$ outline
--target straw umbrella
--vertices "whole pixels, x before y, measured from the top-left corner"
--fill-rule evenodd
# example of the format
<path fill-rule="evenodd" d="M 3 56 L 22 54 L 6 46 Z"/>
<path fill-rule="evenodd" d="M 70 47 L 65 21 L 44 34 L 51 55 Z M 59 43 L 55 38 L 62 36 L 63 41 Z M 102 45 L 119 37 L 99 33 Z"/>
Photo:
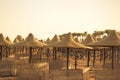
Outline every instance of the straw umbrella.
<path fill-rule="evenodd" d="M 84 38 L 86 39 L 82 41 L 82 44 L 87 45 L 96 41 L 94 39 L 89 33 L 86 38 Z M 95 51 L 94 49 L 93 54 L 94 54 L 93 65 L 94 67 L 95 60 L 94 62 L 95 58 Z M 89 58 L 90 56 L 90 52 L 88 55 L 88 59 L 91 59 Z M 89 66 L 89 62 L 88 65 L 86 66 Z"/>
<path fill-rule="evenodd" d="M 6 38 L 7 42 L 8 40 L 12 45 L 12 42 L 8 36 Z"/>
<path fill-rule="evenodd" d="M 69 69 L 69 50 L 70 48 L 74 48 L 75 50 L 75 48 L 82 49 L 91 49 L 91 48 L 79 43 L 75 42 L 73 38 L 72 39 L 72 35 L 73 34 L 69 33 L 65 36 L 66 37 L 59 42 L 51 46 L 61 48 L 66 48 L 67 50 L 67 69 Z M 76 63 L 76 58 L 75 61 L 75 69 L 76 67 L 77 64 Z"/>
<path fill-rule="evenodd" d="M 2 50 L 3 48 L 2 47 L 4 46 L 6 50 L 5 49 L 6 53 L 6 57 L 7 57 L 9 53 L 8 49 L 10 48 L 8 46 L 12 45 L 11 44 L 11 43 L 5 39 L 2 33 L 0 35 L 0 40 L 1 50 L 0 57 L 1 55 L 0 60 L 2 60 L 2 55 L 3 51 Z"/>
<path fill-rule="evenodd" d="M 65 47 L 68 48 L 66 47 L 75 48 L 91 48 L 89 47 L 84 45 L 76 42 L 74 40 L 71 33 L 68 33 L 63 40 L 62 40 L 58 43 L 54 45 L 57 47 Z"/>
<path fill-rule="evenodd" d="M 60 41 L 60 37 L 58 37 L 55 33 L 54 37 L 52 38 L 52 40 L 50 41 L 47 44 L 48 47 L 52 47 L 54 44 L 58 43 Z M 55 50 L 56 48 L 55 47 L 53 48 L 53 61 L 54 59 L 56 60 L 57 57 L 56 56 L 58 54 L 55 51 L 57 51 Z M 49 49 L 49 48 L 48 48 Z M 49 50 L 48 51 L 49 51 Z"/>
<path fill-rule="evenodd" d="M 82 44 L 87 45 L 87 44 L 95 42 L 94 38 L 89 34 L 88 34 L 84 41 L 83 40 Z"/>
<path fill-rule="evenodd" d="M 19 41 L 19 42 L 24 40 L 21 35 L 17 35 L 16 39 L 20 40 Z"/>
<path fill-rule="evenodd" d="M 29 46 L 36 47 L 41 47 L 45 45 L 45 44 L 35 39 L 35 38 L 31 32 L 26 38 L 25 40 L 13 45 L 14 46 L 22 46 L 31 47 Z"/>
<path fill-rule="evenodd" d="M 46 46 L 46 44 L 39 41 L 35 39 L 32 33 L 30 33 L 27 38 L 26 38 L 24 42 L 26 46 L 38 47 L 36 46 L 40 47 L 43 47 L 45 44 Z"/>
<path fill-rule="evenodd" d="M 12 43 L 12 42 L 8 36 L 7 35 L 6 39 L 11 45 Z M 7 46 L 6 50 L 10 53 L 11 51 L 11 47 L 8 48 Z M 7 54 L 6 56 L 8 56 Z"/>
<path fill-rule="evenodd" d="M 27 38 L 26 38 L 24 43 L 27 44 L 25 45 L 30 47 L 30 57 L 29 61 L 31 64 L 32 59 L 31 61 L 32 57 L 32 51 L 33 47 L 44 47 L 42 46 L 47 45 L 43 43 L 38 41 L 34 38 L 33 34 L 30 33 Z M 40 51 L 40 48 L 39 49 Z M 41 58 L 41 55 L 40 56 Z"/>
<path fill-rule="evenodd" d="M 112 66 L 111 64 L 112 68 L 111 66 L 112 70 L 114 67 L 114 47 L 120 47 L 120 39 L 119 35 L 115 30 L 111 30 L 110 35 L 107 36 L 109 37 L 104 38 L 101 40 L 100 41 L 89 44 L 89 46 L 100 47 L 111 47 L 112 55 L 112 60 L 111 58 L 112 62 L 111 60 Z"/>
<path fill-rule="evenodd" d="M 11 45 L 11 43 L 5 39 L 2 33 L 0 35 L 0 45 L 7 46 Z"/>
<path fill-rule="evenodd" d="M 13 42 L 14 44 L 19 43 L 19 41 L 16 37 Z"/>
<path fill-rule="evenodd" d="M 45 42 L 47 45 L 50 41 L 50 40 L 48 37 L 47 40 Z"/>
<path fill-rule="evenodd" d="M 35 38 L 31 32 L 26 38 L 25 40 L 13 45 L 14 46 L 18 47 L 16 46 L 20 47 L 18 46 L 23 47 L 28 47 L 26 48 L 31 47 L 29 48 L 30 50 L 30 57 L 29 61 L 31 64 L 32 54 L 32 50 L 37 47 L 41 48 L 42 47 L 45 45 L 47 45 L 43 43 L 35 39 Z"/>
<path fill-rule="evenodd" d="M 51 41 L 49 41 L 48 45 L 50 46 L 55 44 L 56 43 L 60 41 L 60 39 L 55 33 L 55 35 Z"/>

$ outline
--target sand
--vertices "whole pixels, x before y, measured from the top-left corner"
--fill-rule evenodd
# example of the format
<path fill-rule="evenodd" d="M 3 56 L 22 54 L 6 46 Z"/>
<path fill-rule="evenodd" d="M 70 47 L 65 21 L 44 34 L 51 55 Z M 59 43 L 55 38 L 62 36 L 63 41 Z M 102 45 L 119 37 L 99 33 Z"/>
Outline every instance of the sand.
<path fill-rule="evenodd" d="M 106 73 L 108 72 L 111 74 L 106 74 L 108 75 L 107 79 L 111 80 L 114 80 L 119 77 L 115 75 L 116 74 L 120 71 L 116 72 L 110 72 L 109 69 L 110 68 L 103 69 L 102 62 L 101 64 L 98 60 L 96 63 L 97 66 L 93 67 L 92 64 L 92 60 L 90 63 L 90 67 L 86 67 L 86 61 L 87 59 L 82 60 L 78 59 L 77 61 L 78 65 L 77 66 L 77 70 L 74 70 L 74 58 L 70 58 L 69 73 L 70 76 L 67 76 L 66 71 L 66 58 L 64 57 L 60 57 L 56 60 L 52 60 L 54 59 L 52 57 L 48 59 L 44 56 L 44 60 L 43 58 L 41 62 L 39 59 L 40 58 L 33 58 L 33 60 L 31 64 L 29 63 L 28 62 L 29 57 L 28 56 L 24 57 L 17 57 L 17 58 L 13 55 L 7 58 L 3 58 L 2 62 L 0 62 L 0 71 L 3 73 L 0 73 L 2 76 L 1 75 L 0 80 L 59 80 L 79 80 L 83 78 L 83 80 L 104 80 L 105 78 Z M 110 78 L 109 76 L 113 76 L 113 78 L 111 79 Z M 93 70 L 93 73 L 89 72 L 92 70 Z M 81 70 L 82 70 L 82 72 L 78 71 Z M 86 71 L 84 74 L 85 69 Z"/>

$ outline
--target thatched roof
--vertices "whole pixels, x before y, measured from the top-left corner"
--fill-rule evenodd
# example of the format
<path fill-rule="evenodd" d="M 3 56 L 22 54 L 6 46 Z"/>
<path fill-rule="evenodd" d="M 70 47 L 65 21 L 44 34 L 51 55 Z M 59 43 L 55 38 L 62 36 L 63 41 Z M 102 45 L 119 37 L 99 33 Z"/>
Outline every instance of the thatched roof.
<path fill-rule="evenodd" d="M 7 42 L 8 40 L 12 45 L 12 42 L 8 36 L 6 38 Z"/>
<path fill-rule="evenodd" d="M 71 33 L 68 33 L 65 37 L 64 39 L 63 39 L 59 42 L 52 46 L 57 47 L 65 47 L 78 48 L 90 48 L 82 44 L 78 43 L 75 41 L 74 40 Z"/>
<path fill-rule="evenodd" d="M 50 41 L 50 40 L 48 37 L 47 40 L 45 42 L 47 45 Z"/>
<path fill-rule="evenodd" d="M 11 43 L 5 39 L 2 33 L 0 35 L 0 45 L 7 46 L 11 45 Z"/>
<path fill-rule="evenodd" d="M 19 41 L 16 37 L 13 42 L 13 43 L 17 44 L 15 43 L 19 43 Z"/>
<path fill-rule="evenodd" d="M 51 46 L 59 42 L 60 40 L 60 38 L 56 35 L 55 35 L 52 40 L 48 43 L 48 46 Z"/>
<path fill-rule="evenodd" d="M 83 40 L 82 44 L 87 45 L 87 44 L 95 42 L 94 38 L 89 34 L 88 34 L 84 41 Z"/>
<path fill-rule="evenodd" d="M 27 46 L 40 47 L 44 46 L 45 44 L 35 39 L 32 33 L 30 33 L 26 38 L 24 41 L 18 43 L 13 45 L 14 46 Z"/>
<path fill-rule="evenodd" d="M 89 46 L 96 46 L 107 47 L 116 46 L 120 46 L 120 37 L 118 33 L 114 30 L 113 29 L 110 33 L 110 35 L 109 35 L 105 38 L 104 38 L 101 40 L 100 41 L 89 44 Z"/>
<path fill-rule="evenodd" d="M 32 35 L 34 34 L 30 33 L 29 34 L 25 39 L 26 42 L 29 41 L 27 42 L 34 41 L 37 39 Z"/>
<path fill-rule="evenodd" d="M 19 42 L 24 40 L 22 36 L 21 35 L 17 35 L 16 39 L 20 40 L 19 41 Z"/>

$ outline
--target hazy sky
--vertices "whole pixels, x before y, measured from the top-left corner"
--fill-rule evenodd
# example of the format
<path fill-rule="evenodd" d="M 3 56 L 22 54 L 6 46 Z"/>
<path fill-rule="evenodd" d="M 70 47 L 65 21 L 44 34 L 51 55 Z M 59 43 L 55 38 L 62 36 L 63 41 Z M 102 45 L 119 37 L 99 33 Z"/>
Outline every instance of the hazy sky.
<path fill-rule="evenodd" d="M 0 0 L 0 33 L 2 33 L 6 36 L 8 36 L 12 39 L 16 37 L 17 34 L 21 35 L 25 38 L 30 32 L 34 34 L 34 36 L 40 39 L 42 38 L 43 39 L 48 37 L 52 38 L 54 35 L 55 34 L 60 34 L 70 32 L 81 32 L 88 31 L 88 33 L 90 33 L 96 30 L 113 29 L 120 30 L 119 28 L 120 26 L 120 0 Z"/>

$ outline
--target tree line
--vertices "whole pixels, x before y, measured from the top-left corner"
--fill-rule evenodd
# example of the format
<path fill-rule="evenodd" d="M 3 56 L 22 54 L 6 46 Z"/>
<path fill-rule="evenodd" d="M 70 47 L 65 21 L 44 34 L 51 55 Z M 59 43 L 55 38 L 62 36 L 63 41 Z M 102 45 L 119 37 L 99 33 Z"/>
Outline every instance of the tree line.
<path fill-rule="evenodd" d="M 103 31 L 94 31 L 91 35 L 92 37 L 97 39 L 101 39 L 109 35 L 111 30 L 112 29 L 107 29 Z M 83 32 L 82 33 L 80 32 L 76 32 L 72 33 L 73 38 L 77 38 L 81 40 L 81 41 L 85 39 L 88 34 L 88 32 L 87 31 Z M 60 35 L 59 34 L 60 38 L 62 38 L 68 33 L 65 33 Z"/>

